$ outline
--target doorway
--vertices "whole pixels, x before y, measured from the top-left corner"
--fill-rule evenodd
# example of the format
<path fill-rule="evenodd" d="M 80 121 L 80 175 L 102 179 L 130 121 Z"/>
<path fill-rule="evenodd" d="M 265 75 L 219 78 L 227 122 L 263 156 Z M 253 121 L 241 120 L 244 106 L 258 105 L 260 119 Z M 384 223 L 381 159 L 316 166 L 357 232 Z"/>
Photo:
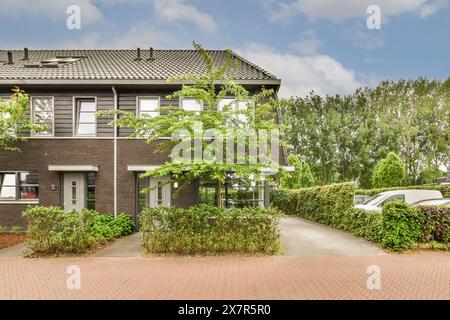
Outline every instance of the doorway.
<path fill-rule="evenodd" d="M 73 210 L 79 211 L 85 208 L 86 199 L 85 196 L 85 173 L 64 173 L 63 181 L 64 181 L 63 203 L 64 211 L 69 212 Z"/>

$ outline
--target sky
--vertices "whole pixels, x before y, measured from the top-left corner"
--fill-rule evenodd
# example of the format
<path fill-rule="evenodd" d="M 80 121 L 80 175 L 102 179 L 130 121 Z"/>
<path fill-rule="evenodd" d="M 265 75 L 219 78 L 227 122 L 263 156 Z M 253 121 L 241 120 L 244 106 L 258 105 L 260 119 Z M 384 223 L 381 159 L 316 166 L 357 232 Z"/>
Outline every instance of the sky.
<path fill-rule="evenodd" d="M 373 86 L 385 79 L 413 79 L 422 76 L 432 79 L 444 80 L 450 76 L 450 0 L 231 0 L 225 1 L 209 0 L 0 0 L 0 49 L 45 49 L 150 48 L 192 48 L 193 40 L 208 49 L 231 49 L 282 79 L 281 97 L 303 96 L 312 90 L 322 95 L 347 94 L 362 86 Z M 80 7 L 80 20 L 73 20 L 75 12 L 71 5 Z M 79 22 L 79 28 L 73 28 L 75 21 Z"/>

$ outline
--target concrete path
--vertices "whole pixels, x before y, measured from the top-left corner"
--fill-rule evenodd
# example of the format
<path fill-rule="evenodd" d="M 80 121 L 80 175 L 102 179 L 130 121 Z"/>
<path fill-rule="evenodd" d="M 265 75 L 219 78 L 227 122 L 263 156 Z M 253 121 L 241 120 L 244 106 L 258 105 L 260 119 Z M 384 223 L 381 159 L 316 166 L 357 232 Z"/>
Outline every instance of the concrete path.
<path fill-rule="evenodd" d="M 281 219 L 281 240 L 286 256 L 366 256 L 381 255 L 385 254 L 381 249 L 374 244 L 361 238 L 357 238 L 345 232 L 320 224 L 299 218 L 290 216 Z"/>
<path fill-rule="evenodd" d="M 96 252 L 93 256 L 98 257 L 136 257 L 140 256 L 141 252 L 140 245 L 140 233 L 135 233 L 135 234 L 125 237 L 119 239 L 115 241 L 110 245 Z"/>
<path fill-rule="evenodd" d="M 22 243 L 6 248 L 2 249 L 0 249 L 0 258 L 5 257 L 21 257 L 23 256 L 26 249 L 25 245 Z"/>

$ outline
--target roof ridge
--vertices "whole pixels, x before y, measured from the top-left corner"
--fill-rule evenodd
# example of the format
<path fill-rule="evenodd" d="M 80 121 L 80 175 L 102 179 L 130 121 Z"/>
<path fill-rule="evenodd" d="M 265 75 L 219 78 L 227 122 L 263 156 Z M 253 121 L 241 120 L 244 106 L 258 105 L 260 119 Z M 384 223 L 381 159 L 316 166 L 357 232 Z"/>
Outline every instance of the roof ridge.
<path fill-rule="evenodd" d="M 233 50 L 229 49 L 232 54 L 237 58 L 243 61 L 248 64 L 252 67 L 260 71 L 273 78 L 274 79 L 278 79 L 276 76 L 263 68 L 249 61 L 249 60 L 234 52 Z"/>

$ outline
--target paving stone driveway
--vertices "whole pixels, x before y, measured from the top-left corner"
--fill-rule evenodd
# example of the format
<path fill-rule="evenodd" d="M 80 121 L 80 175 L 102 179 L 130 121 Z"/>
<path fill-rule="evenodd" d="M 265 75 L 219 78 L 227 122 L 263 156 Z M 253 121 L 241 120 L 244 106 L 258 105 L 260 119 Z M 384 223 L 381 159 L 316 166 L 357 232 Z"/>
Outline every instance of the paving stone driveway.
<path fill-rule="evenodd" d="M 350 234 L 337 230 L 325 225 L 320 224 L 296 217 L 288 216 L 281 219 L 281 239 L 284 250 L 284 254 L 288 256 L 332 256 L 336 255 L 353 256 L 365 256 L 386 254 L 381 249 L 374 244 L 364 239 L 354 237 Z"/>
<path fill-rule="evenodd" d="M 0 299 L 193 299 L 197 300 L 210 299 L 450 299 L 450 255 L 435 254 L 383 255 L 359 257 L 342 256 L 274 257 L 222 257 L 200 258 L 175 257 L 159 258 L 103 258 L 93 257 L 77 259 L 36 259 L 0 258 Z M 377 264 L 381 271 L 381 290 L 371 290 L 367 289 L 367 267 Z M 81 273 L 81 290 L 68 290 L 67 285 L 68 275 L 67 268 L 72 265 L 80 266 Z"/>

